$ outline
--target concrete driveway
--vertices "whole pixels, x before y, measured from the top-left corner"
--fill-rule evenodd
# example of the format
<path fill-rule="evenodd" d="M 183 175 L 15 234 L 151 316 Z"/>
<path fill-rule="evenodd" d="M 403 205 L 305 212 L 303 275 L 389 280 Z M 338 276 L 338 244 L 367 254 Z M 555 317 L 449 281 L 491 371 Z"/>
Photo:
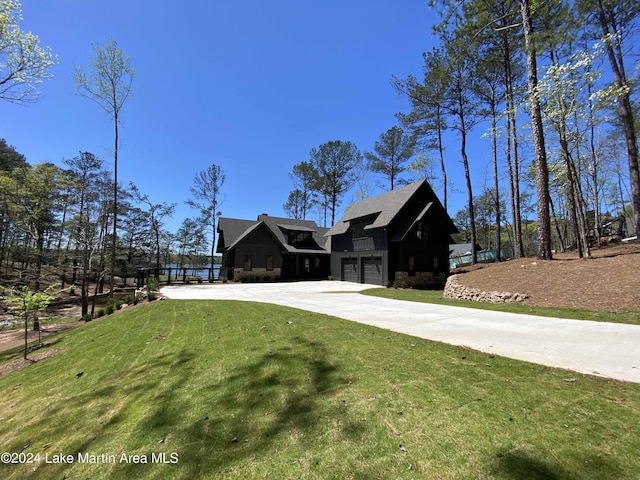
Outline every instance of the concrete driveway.
<path fill-rule="evenodd" d="M 361 295 L 359 291 L 376 286 L 334 281 L 314 282 L 169 286 L 160 289 L 162 294 L 171 299 L 203 299 L 252 301 L 276 304 L 330 315 L 426 339 L 467 347 L 488 353 L 582 373 L 631 382 L 640 383 L 640 326 L 533 316 L 394 300 Z"/>

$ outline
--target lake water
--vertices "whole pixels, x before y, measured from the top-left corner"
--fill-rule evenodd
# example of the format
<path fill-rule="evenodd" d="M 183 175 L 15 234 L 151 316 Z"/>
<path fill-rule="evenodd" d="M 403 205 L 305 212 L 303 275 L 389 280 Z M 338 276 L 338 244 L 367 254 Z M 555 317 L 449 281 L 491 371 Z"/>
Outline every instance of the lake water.
<path fill-rule="evenodd" d="M 184 266 L 180 268 L 175 264 L 170 264 L 165 267 L 165 273 L 168 273 L 168 269 L 171 268 L 171 274 L 172 278 L 175 278 L 177 274 L 180 279 L 183 273 L 183 268 L 186 268 L 188 276 L 196 276 L 201 278 L 206 281 L 209 277 L 209 275 L 211 264 L 194 267 L 190 266 Z M 221 265 L 217 263 L 213 265 L 214 273 L 214 279 L 218 280 L 220 271 Z"/>

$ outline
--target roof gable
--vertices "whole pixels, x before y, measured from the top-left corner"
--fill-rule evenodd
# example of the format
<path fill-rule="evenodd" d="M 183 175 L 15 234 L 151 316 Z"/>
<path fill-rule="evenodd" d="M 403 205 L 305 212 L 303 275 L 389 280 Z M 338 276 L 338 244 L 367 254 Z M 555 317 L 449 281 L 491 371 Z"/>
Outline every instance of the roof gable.
<path fill-rule="evenodd" d="M 444 209 L 426 180 L 421 180 L 398 189 L 389 191 L 380 195 L 366 199 L 350 206 L 334 226 L 327 232 L 327 236 L 344 234 L 348 231 L 349 227 L 359 219 L 370 217 L 375 219 L 366 226 L 365 230 L 387 227 L 393 221 L 412 198 L 420 192 L 427 197 L 428 203 L 418 215 L 420 219 L 429 211 L 433 211 L 436 204 L 444 213 Z M 450 220 L 452 232 L 458 231 Z M 412 223 L 418 219 L 411 219 Z"/>
<path fill-rule="evenodd" d="M 257 221 L 226 218 L 220 218 L 218 226 L 218 231 L 224 239 L 222 246 L 218 245 L 218 252 L 228 251 L 234 248 L 250 234 L 261 226 L 265 226 L 283 250 L 293 253 L 301 253 L 309 251 L 324 251 L 327 239 L 323 236 L 329 229 L 318 227 L 314 221 L 308 220 L 301 220 L 277 217 L 273 217 L 263 214 L 258 216 Z M 306 232 L 311 234 L 314 241 L 310 247 L 298 248 L 288 243 L 288 231 L 299 232 Z"/>

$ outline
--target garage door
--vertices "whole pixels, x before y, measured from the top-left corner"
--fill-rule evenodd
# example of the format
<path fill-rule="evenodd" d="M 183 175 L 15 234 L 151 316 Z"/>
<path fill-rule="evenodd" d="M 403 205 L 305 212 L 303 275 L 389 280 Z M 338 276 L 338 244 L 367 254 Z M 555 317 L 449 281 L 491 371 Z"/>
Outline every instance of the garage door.
<path fill-rule="evenodd" d="M 341 279 L 344 281 L 359 283 L 359 278 L 357 265 L 357 261 L 354 259 L 342 259 L 342 274 Z"/>
<path fill-rule="evenodd" d="M 383 285 L 382 262 L 381 258 L 374 258 L 372 259 L 364 259 L 363 262 L 364 279 L 364 283 L 368 284 Z"/>

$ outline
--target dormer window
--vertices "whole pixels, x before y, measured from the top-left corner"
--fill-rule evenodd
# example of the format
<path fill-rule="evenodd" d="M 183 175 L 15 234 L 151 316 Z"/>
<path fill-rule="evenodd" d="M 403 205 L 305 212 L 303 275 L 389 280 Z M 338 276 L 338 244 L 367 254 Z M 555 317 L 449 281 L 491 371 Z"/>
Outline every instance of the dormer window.
<path fill-rule="evenodd" d="M 288 244 L 290 245 L 305 244 L 311 241 L 312 236 L 311 232 L 293 231 L 288 231 Z"/>
<path fill-rule="evenodd" d="M 368 236 L 365 231 L 368 227 L 374 223 L 380 212 L 353 220 L 350 223 L 351 228 L 352 238 L 364 238 Z"/>
<path fill-rule="evenodd" d="M 363 223 L 358 223 L 360 224 L 354 224 L 352 227 L 352 238 L 361 238 L 365 236 L 364 233 L 364 227 L 367 226 Z"/>

